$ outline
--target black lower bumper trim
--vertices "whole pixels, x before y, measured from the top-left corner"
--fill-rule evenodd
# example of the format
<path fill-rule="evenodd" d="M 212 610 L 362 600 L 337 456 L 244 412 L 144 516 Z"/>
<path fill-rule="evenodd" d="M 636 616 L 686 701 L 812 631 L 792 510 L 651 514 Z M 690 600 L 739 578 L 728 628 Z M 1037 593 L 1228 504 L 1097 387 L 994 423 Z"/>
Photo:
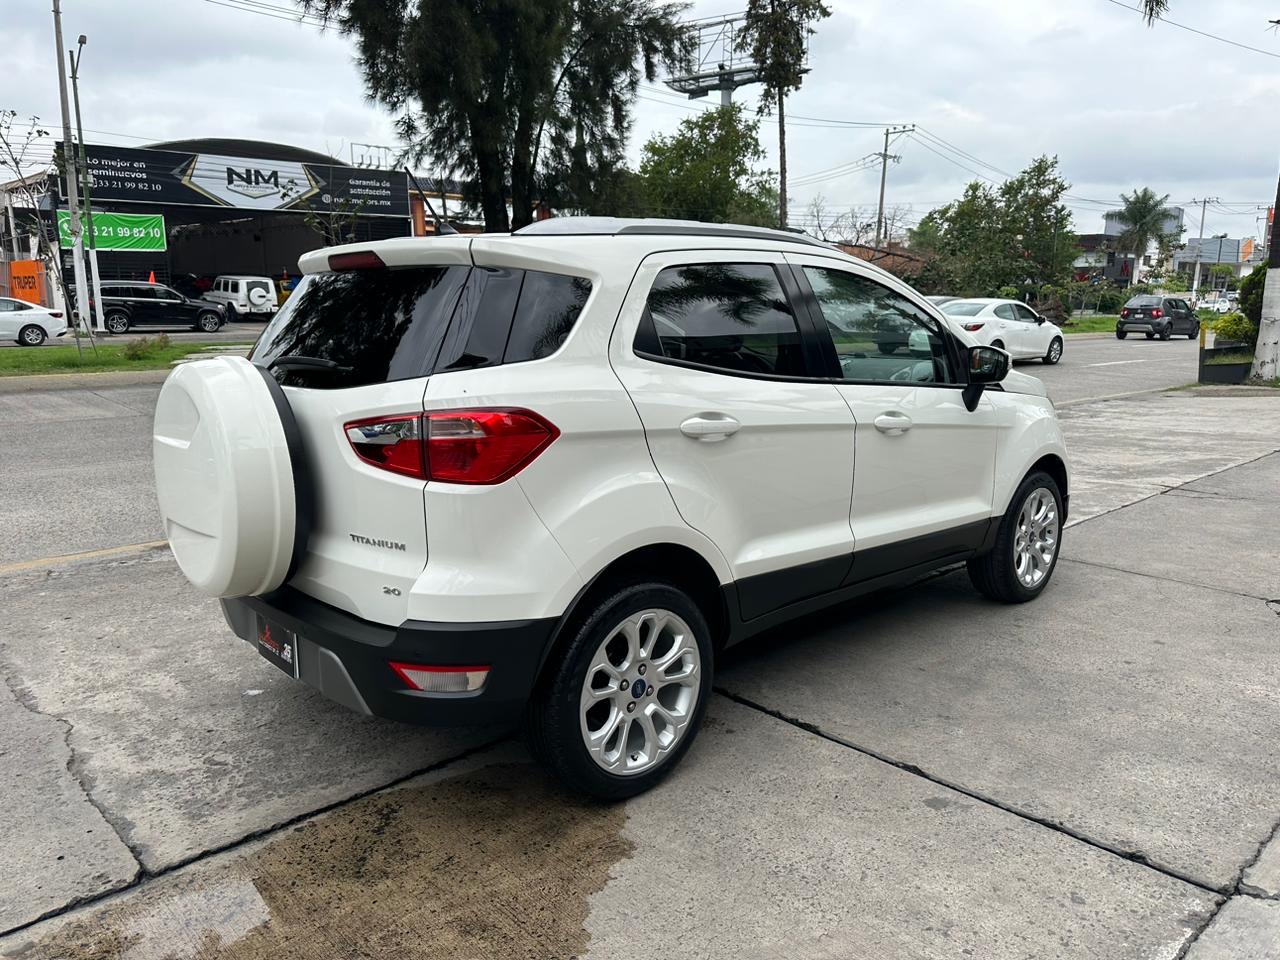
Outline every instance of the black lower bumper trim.
<path fill-rule="evenodd" d="M 498 622 L 448 623 L 409 620 L 396 627 L 369 622 L 287 587 L 265 596 L 221 600 L 225 618 L 238 637 L 256 644 L 257 618 L 264 618 L 296 633 L 299 644 L 300 679 L 353 710 L 409 723 L 444 726 L 512 723 L 520 719 L 532 690 L 542 657 L 557 622 L 555 618 Z M 478 692 L 434 694 L 411 690 L 389 665 L 390 661 L 435 665 L 484 665 L 491 669 L 484 686 Z"/>

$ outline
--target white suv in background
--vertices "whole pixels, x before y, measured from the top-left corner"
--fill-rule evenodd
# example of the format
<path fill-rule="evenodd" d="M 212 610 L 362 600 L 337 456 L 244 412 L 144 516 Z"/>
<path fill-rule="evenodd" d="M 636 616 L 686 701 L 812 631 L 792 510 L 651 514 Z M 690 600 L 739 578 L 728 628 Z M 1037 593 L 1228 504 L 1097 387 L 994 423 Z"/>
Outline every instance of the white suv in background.
<path fill-rule="evenodd" d="M 1007 603 L 1035 599 L 1052 577 L 1067 513 L 1069 477 L 1061 430 L 1039 380 L 1009 371 L 1008 355 L 951 332 L 927 300 L 885 272 L 803 236 L 750 227 L 566 217 L 507 234 L 388 240 L 307 253 L 300 262 L 305 277 L 246 359 L 223 357 L 180 366 L 158 398 L 154 428 L 155 471 L 166 534 L 184 575 L 222 604 L 229 627 L 278 668 L 359 712 L 428 724 L 526 721 L 534 751 L 569 785 L 600 798 L 626 798 L 656 783 L 691 746 L 710 695 L 714 661 L 725 647 L 790 619 L 961 561 L 982 593 Z M 890 339 L 908 346 L 886 354 L 876 347 Z"/>
<path fill-rule="evenodd" d="M 267 319 L 277 311 L 278 301 L 275 285 L 269 277 L 220 275 L 216 278 L 211 289 L 203 295 L 203 299 L 224 304 L 228 320 Z"/>
<path fill-rule="evenodd" d="M 1047 365 L 1056 364 L 1062 357 L 1064 338 L 1061 329 L 1020 301 L 989 298 L 968 298 L 948 301 L 940 307 L 944 313 L 974 337 L 975 342 L 994 346 L 1007 352 L 1015 359 L 1040 359 Z"/>

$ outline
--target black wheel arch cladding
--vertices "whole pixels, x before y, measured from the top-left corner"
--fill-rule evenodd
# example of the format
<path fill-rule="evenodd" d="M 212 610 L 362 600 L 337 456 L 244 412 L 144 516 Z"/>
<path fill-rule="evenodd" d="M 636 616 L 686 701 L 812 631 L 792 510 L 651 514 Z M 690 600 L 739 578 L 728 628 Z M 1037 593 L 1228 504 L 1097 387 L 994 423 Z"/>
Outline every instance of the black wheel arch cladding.
<path fill-rule="evenodd" d="M 293 578 L 306 552 L 314 523 L 316 499 L 314 483 L 305 458 L 301 432 L 288 399 L 282 388 L 269 371 L 254 363 L 255 368 L 261 374 L 274 403 L 288 447 L 295 501 L 294 540 L 289 566 L 284 579 L 285 584 Z"/>

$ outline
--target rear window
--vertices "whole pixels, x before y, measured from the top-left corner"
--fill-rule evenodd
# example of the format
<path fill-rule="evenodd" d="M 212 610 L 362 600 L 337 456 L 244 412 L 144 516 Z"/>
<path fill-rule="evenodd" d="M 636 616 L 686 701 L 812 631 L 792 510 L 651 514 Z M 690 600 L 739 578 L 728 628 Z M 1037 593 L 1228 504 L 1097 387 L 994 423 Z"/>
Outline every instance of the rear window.
<path fill-rule="evenodd" d="M 1124 305 L 1129 308 L 1142 307 L 1156 307 L 1161 305 L 1161 298 L 1154 296 L 1139 296 L 1131 299 Z"/>
<path fill-rule="evenodd" d="M 306 275 L 265 329 L 250 359 L 266 368 L 282 358 L 293 357 L 330 361 L 333 366 L 291 367 L 279 363 L 272 372 L 281 384 L 317 388 L 343 388 L 421 377 L 433 373 L 536 359 L 558 350 L 576 321 L 592 289 L 585 279 L 521 270 L 458 266 L 438 266 L 354 271 Z"/>
<path fill-rule="evenodd" d="M 942 308 L 944 313 L 955 316 L 975 316 L 984 308 L 985 304 L 978 302 L 953 301 L 945 304 Z"/>

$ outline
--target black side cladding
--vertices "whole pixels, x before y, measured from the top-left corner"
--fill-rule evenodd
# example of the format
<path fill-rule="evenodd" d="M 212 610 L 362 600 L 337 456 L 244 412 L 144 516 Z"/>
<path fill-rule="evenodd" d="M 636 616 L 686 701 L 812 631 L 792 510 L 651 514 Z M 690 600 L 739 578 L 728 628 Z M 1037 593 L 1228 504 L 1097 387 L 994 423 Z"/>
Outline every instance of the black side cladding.
<path fill-rule="evenodd" d="M 285 583 L 292 579 L 305 555 L 314 523 L 316 498 L 314 484 L 304 456 L 301 433 L 287 397 L 271 373 L 261 366 L 253 364 L 262 377 L 274 402 L 288 446 L 295 499 L 295 523 L 293 548 L 289 566 L 285 578 Z"/>

